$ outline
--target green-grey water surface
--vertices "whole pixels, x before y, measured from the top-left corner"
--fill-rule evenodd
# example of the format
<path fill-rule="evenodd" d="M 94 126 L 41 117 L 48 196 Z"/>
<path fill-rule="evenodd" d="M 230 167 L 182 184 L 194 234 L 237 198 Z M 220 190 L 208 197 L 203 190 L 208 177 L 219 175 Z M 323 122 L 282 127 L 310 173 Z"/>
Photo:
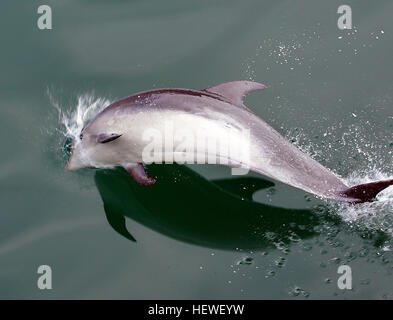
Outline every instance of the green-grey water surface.
<path fill-rule="evenodd" d="M 0 130 L 1 134 L 0 185 L 0 299 L 118 298 L 123 299 L 318 299 L 393 299 L 393 217 L 392 190 L 388 189 L 377 203 L 352 207 L 329 204 L 303 192 L 254 174 L 235 179 L 228 168 L 215 166 L 150 166 L 147 170 L 163 180 L 151 189 L 138 186 L 121 170 L 86 170 L 70 173 L 65 171 L 64 128 L 54 104 L 66 112 L 74 111 L 80 97 L 114 100 L 133 93 L 154 88 L 174 87 L 199 89 L 232 80 L 248 79 L 266 84 L 269 88 L 246 97 L 246 105 L 303 150 L 352 184 L 392 176 L 393 129 L 393 44 L 393 1 L 345 1 L 352 8 L 353 26 L 352 30 L 339 30 L 337 25 L 339 1 L 269 1 L 255 0 L 233 1 L 157 1 L 45 1 L 53 10 L 53 30 L 38 30 L 37 25 L 39 1 L 3 0 L 0 6 L 1 36 L 0 65 Z M 38 290 L 37 267 L 44 264 L 52 267 L 53 290 Z M 351 266 L 353 278 L 353 290 L 340 290 L 337 285 L 339 265 Z M 129 240 L 112 229 L 105 216 L 114 214 L 126 217 Z"/>

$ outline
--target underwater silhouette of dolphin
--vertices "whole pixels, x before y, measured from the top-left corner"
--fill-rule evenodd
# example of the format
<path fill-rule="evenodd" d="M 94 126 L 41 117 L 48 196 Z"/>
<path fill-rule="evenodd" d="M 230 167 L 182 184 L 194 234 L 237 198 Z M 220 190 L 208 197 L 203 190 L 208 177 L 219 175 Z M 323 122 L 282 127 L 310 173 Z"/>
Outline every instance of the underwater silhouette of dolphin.
<path fill-rule="evenodd" d="M 318 234 L 315 227 L 328 221 L 338 223 L 338 219 L 329 215 L 327 211 L 304 209 L 294 209 L 278 207 L 263 203 L 255 202 L 252 196 L 258 191 L 274 187 L 274 183 L 264 179 L 253 177 L 239 177 L 209 181 L 185 165 L 177 165 L 154 164 L 146 166 L 147 174 L 157 177 L 159 182 L 149 188 L 142 187 L 132 180 L 124 170 L 96 170 L 95 175 L 95 182 L 102 199 L 106 216 L 111 227 L 121 235 L 131 241 L 136 241 L 127 228 L 126 221 L 127 217 L 159 233 L 180 241 L 206 247 L 231 250 L 244 249 L 267 249 L 273 247 L 278 243 L 289 245 L 293 242 L 312 237 Z"/>
<path fill-rule="evenodd" d="M 249 153 L 246 159 L 236 155 L 232 157 L 226 153 L 222 155 L 219 150 L 214 156 L 225 159 L 232 166 L 237 164 L 263 175 L 324 198 L 353 203 L 371 201 L 379 192 L 393 184 L 393 179 L 348 187 L 332 172 L 298 149 L 243 104 L 242 99 L 247 93 L 266 88 L 263 84 L 247 81 L 234 81 L 201 90 L 177 89 L 160 89 L 138 93 L 115 102 L 98 114 L 82 131 L 80 137 L 73 140 L 72 153 L 65 169 L 71 171 L 86 167 L 111 168 L 122 165 L 135 181 L 142 185 L 153 185 L 156 181 L 145 173 L 143 165 L 143 153 L 147 144 L 143 136 L 146 129 L 152 128 L 165 135 L 165 123 L 171 122 L 175 129 L 189 129 L 195 133 L 202 129 L 209 136 L 230 136 L 233 142 L 249 144 Z M 243 132 L 249 130 L 248 142 L 244 140 L 244 135 L 231 136 L 232 132 Z"/>

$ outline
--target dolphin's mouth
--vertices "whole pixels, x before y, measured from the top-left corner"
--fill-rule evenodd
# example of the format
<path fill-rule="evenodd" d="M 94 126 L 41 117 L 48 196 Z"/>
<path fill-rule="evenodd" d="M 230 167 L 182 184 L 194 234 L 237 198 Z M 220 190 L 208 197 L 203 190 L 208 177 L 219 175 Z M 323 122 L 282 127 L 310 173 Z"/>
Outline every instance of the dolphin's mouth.
<path fill-rule="evenodd" d="M 65 167 L 65 170 L 68 171 L 75 171 L 84 168 L 88 167 L 85 162 L 81 161 L 80 158 L 76 152 L 75 154 L 75 150 L 73 150 L 69 158 Z"/>
<path fill-rule="evenodd" d="M 65 170 L 69 172 L 72 171 L 70 167 L 70 165 L 72 157 L 72 150 L 71 153 L 66 164 L 65 169 Z"/>
<path fill-rule="evenodd" d="M 84 166 L 83 162 L 79 159 L 78 153 L 75 147 L 76 142 L 75 139 L 73 139 L 67 138 L 65 142 L 64 148 L 67 155 L 69 155 L 65 168 L 66 171 L 74 171 L 83 168 Z"/>
<path fill-rule="evenodd" d="M 73 159 L 73 152 L 74 150 L 72 146 L 69 151 L 69 157 L 66 164 L 65 169 L 65 170 L 70 172 L 71 171 L 75 170 L 77 169 L 73 169 L 73 162 L 75 162 L 71 159 Z"/>

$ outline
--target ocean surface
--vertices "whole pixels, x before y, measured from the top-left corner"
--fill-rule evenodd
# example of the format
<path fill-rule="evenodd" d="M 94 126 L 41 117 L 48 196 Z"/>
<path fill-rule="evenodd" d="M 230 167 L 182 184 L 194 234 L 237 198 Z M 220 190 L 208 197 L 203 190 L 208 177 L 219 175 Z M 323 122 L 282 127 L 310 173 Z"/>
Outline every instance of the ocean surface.
<path fill-rule="evenodd" d="M 337 174 L 350 185 L 393 177 L 393 44 L 393 1 L 345 1 L 352 9 L 353 29 L 341 30 L 337 27 L 339 1 L 305 0 L 288 1 L 236 0 L 216 1 L 153 0 L 135 1 L 44 1 L 52 10 L 52 30 L 40 30 L 37 25 L 39 1 L 2 0 L 0 6 L 0 122 L 1 144 L 0 171 L 0 299 L 393 299 L 393 188 L 386 189 L 375 202 L 351 206 L 324 201 L 304 192 L 255 174 L 234 178 L 229 168 L 210 165 L 150 165 L 146 170 L 161 182 L 150 189 L 137 186 L 123 170 L 86 169 L 71 173 L 63 170 L 68 157 L 65 145 L 70 131 L 81 128 L 87 119 L 116 99 L 144 90 L 170 87 L 199 89 L 234 80 L 251 80 L 264 83 L 268 89 L 250 94 L 244 101 L 247 106 L 297 146 Z M 39 290 L 37 268 L 46 264 L 52 269 L 52 290 Z M 106 217 L 118 213 L 127 219 L 128 239 L 114 230 Z M 339 289 L 340 265 L 350 266 L 352 273 L 352 289 Z M 78 111 L 87 112 L 86 119 L 76 117 Z"/>

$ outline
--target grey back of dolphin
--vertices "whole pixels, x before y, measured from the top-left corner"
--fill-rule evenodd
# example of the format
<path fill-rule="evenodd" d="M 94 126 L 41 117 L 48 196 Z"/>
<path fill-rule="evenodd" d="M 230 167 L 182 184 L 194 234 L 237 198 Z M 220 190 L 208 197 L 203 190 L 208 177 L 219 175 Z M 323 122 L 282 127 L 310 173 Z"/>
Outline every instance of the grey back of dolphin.
<path fill-rule="evenodd" d="M 122 99 L 109 106 L 94 118 L 81 133 L 81 139 L 74 143 L 73 153 L 67 165 L 69 171 L 85 167 L 106 167 L 123 166 L 137 182 L 143 185 L 154 185 L 155 181 L 144 173 L 142 153 L 147 144 L 142 135 L 145 128 L 153 128 L 164 134 L 164 122 L 171 121 L 176 128 L 189 128 L 195 132 L 201 128 L 210 135 L 224 134 L 231 130 L 249 130 L 249 155 L 246 159 L 217 153 L 217 158 L 226 157 L 230 165 L 239 164 L 255 172 L 319 196 L 340 201 L 355 202 L 369 201 L 385 188 L 393 184 L 393 179 L 349 188 L 332 172 L 298 149 L 243 104 L 242 99 L 247 93 L 266 88 L 263 84 L 247 81 L 234 81 L 201 90 L 175 89 L 161 89 L 143 92 Z M 243 138 L 239 136 L 234 139 L 241 143 Z"/>

